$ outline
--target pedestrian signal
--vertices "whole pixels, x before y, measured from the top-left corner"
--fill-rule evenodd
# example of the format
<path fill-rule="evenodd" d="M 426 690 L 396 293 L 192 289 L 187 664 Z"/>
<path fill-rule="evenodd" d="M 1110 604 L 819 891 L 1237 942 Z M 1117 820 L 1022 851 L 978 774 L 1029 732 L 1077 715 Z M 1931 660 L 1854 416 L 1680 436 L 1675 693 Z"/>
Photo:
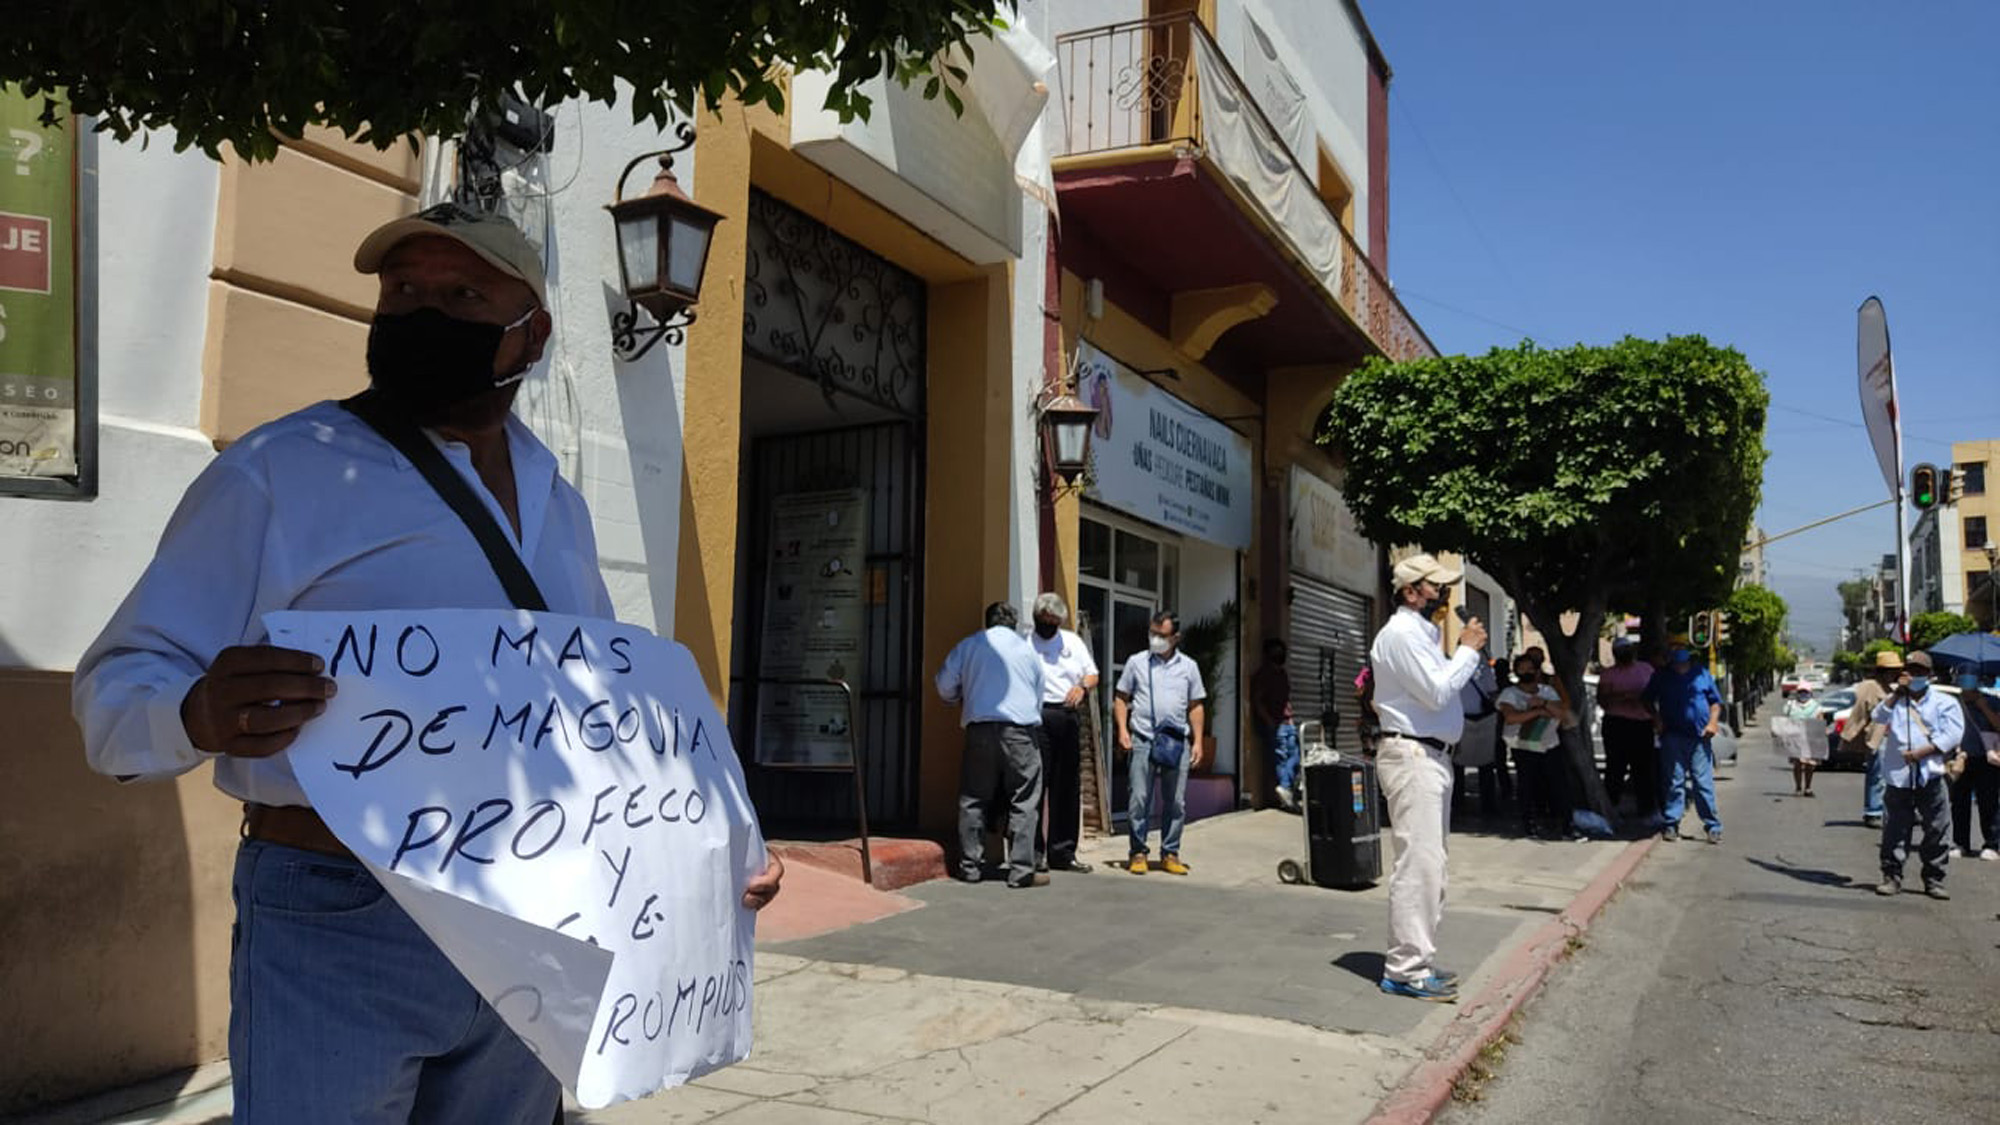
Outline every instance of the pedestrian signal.
<path fill-rule="evenodd" d="M 1938 469 L 1930 463 L 1922 463 L 1912 468 L 1910 483 L 1910 502 L 1919 511 L 1929 510 L 1938 504 Z"/>
<path fill-rule="evenodd" d="M 1710 614 L 1704 611 L 1691 615 L 1689 622 L 1688 637 L 1690 646 L 1696 649 L 1704 650 L 1710 647 L 1713 635 Z"/>

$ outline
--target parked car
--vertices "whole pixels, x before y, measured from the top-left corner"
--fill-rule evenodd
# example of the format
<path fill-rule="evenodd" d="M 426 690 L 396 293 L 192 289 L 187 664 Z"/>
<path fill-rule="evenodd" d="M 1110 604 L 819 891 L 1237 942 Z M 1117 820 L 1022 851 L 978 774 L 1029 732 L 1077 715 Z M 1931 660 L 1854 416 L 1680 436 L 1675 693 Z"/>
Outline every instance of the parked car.
<path fill-rule="evenodd" d="M 1828 742 L 1828 766 L 1860 766 L 1865 764 L 1865 756 L 1857 754 L 1842 755 L 1842 731 L 1856 697 L 1852 688 L 1830 688 L 1817 693 L 1815 701 L 1820 706 L 1820 714 L 1826 725 Z"/>

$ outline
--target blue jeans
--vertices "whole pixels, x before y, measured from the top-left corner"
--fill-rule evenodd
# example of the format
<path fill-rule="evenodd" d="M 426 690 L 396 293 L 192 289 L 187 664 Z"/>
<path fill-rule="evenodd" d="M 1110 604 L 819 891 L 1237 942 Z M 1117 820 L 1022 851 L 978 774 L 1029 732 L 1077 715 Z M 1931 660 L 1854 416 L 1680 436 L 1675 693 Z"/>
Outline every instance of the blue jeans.
<path fill-rule="evenodd" d="M 547 1125 L 558 1108 L 560 1084 L 359 862 L 246 839 L 238 850 L 232 892 L 238 908 L 232 944 L 230 1045 L 235 1123 L 318 1123 L 491 1122 Z"/>
<path fill-rule="evenodd" d="M 1865 768 L 1863 817 L 1883 817 L 1885 809 L 1884 801 L 1885 779 L 1881 771 L 1880 758 L 1876 751 L 1870 750 L 1866 759 Z"/>
<path fill-rule="evenodd" d="M 1259 727 L 1258 731 L 1261 741 L 1273 757 L 1275 768 L 1275 783 L 1278 788 L 1294 792 L 1301 755 L 1297 726 L 1288 722 L 1275 727 Z"/>
<path fill-rule="evenodd" d="M 1129 772 L 1128 824 L 1130 839 L 1130 854 L 1146 855 L 1154 787 L 1157 778 L 1164 795 L 1165 819 L 1161 832 L 1162 855 L 1178 855 L 1185 822 L 1185 797 L 1189 763 L 1185 752 L 1176 768 L 1154 766 L 1150 756 L 1150 740 L 1134 733 Z"/>
<path fill-rule="evenodd" d="M 1661 772 L 1664 785 L 1663 804 L 1664 825 L 1669 828 L 1676 826 L 1684 815 L 1688 788 L 1691 781 L 1696 810 L 1708 832 L 1720 833 L 1722 829 L 1715 794 L 1712 745 L 1709 740 L 1695 735 L 1668 732 L 1662 735 L 1661 754 Z"/>

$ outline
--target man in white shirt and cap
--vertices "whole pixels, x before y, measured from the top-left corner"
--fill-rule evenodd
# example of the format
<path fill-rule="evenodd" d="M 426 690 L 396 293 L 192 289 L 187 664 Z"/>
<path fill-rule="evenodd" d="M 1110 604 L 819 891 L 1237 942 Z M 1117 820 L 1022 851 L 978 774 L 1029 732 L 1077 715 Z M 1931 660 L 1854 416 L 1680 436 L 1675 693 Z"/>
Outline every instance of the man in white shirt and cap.
<path fill-rule="evenodd" d="M 1445 657 L 1440 629 L 1433 619 L 1462 575 L 1427 554 L 1416 554 L 1396 564 L 1393 571 L 1394 614 L 1376 636 L 1371 649 L 1375 706 L 1382 727 L 1377 749 L 1378 780 L 1388 806 L 1397 853 L 1389 884 L 1389 943 L 1380 989 L 1387 994 L 1451 1003 L 1457 999 L 1457 975 L 1437 969 L 1434 960 L 1446 889 L 1446 848 L 1452 780 L 1451 754 L 1465 725 L 1460 693 L 1476 674 L 1488 632 L 1477 618 L 1466 620 L 1454 655 Z"/>
<path fill-rule="evenodd" d="M 161 781 L 213 761 L 216 786 L 244 803 L 243 840 L 235 863 L 229 1042 L 236 1120 L 299 1123 L 405 1120 L 544 1125 L 559 1111 L 559 1082 L 314 811 L 284 752 L 335 691 L 316 655 L 271 645 L 261 620 L 271 610 L 510 609 L 523 582 L 554 612 L 612 618 L 584 499 L 557 473 L 554 455 L 510 411 L 521 378 L 542 353 L 552 331 L 541 255 L 511 222 L 446 203 L 377 228 L 356 249 L 355 268 L 381 280 L 365 358 L 372 388 L 365 399 L 314 404 L 256 429 L 223 451 L 192 484 L 167 525 L 150 566 L 77 667 L 72 700 L 92 768 L 125 781 Z M 490 553 L 402 450 L 427 441 L 484 507 L 518 566 Z M 742 898 L 754 910 L 775 896 L 783 866 L 774 858 Z"/>

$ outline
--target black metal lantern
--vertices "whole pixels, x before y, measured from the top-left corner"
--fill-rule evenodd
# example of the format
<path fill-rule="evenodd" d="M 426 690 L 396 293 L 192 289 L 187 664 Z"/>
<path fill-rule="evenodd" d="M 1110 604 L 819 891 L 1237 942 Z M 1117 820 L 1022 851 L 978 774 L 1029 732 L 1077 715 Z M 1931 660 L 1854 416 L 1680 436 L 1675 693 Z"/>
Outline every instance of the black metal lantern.
<path fill-rule="evenodd" d="M 675 130 L 680 143 L 675 147 L 638 156 L 621 172 L 615 202 L 607 208 L 614 220 L 623 290 L 632 307 L 613 317 L 613 345 L 623 359 L 636 360 L 662 338 L 679 343 L 685 327 L 693 322 L 714 228 L 724 216 L 697 203 L 682 190 L 672 170 L 672 155 L 692 145 L 695 131 L 685 122 Z M 628 177 L 643 161 L 658 157 L 659 171 L 647 193 L 627 200 L 622 193 Z M 644 308 L 657 323 L 641 331 L 636 310 Z"/>
<path fill-rule="evenodd" d="M 1091 429 L 1100 411 L 1067 391 L 1045 402 L 1041 409 L 1045 462 L 1052 475 L 1061 479 L 1064 484 L 1073 484 L 1088 466 Z"/>

